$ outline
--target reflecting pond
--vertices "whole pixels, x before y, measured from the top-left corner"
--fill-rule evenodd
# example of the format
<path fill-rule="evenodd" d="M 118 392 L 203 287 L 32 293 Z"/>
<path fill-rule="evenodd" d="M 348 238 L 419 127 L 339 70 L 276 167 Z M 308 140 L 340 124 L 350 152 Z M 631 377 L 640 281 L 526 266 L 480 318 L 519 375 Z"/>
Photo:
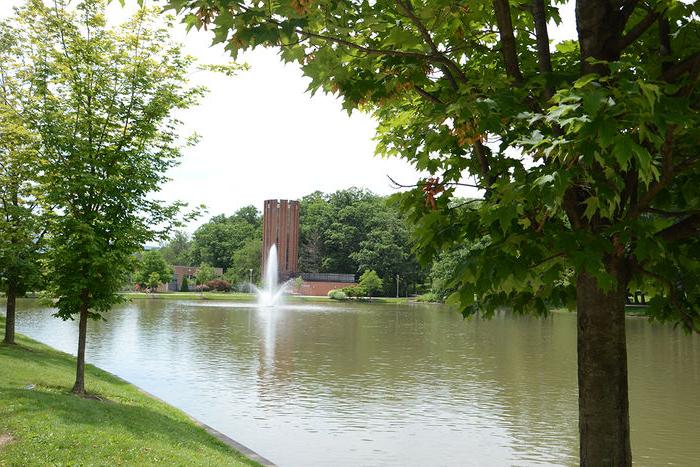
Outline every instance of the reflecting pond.
<path fill-rule="evenodd" d="M 283 466 L 436 465 L 573 465 L 577 463 L 577 415 L 575 315 L 557 312 L 546 320 L 503 313 L 491 320 L 463 320 L 458 313 L 439 305 L 348 304 L 340 303 L 291 305 L 264 310 L 246 302 L 139 300 L 110 311 L 107 322 L 89 322 L 87 361 L 114 373 L 152 393 Z M 700 338 L 638 318 L 627 319 L 633 456 L 637 465 L 698 465 L 700 460 Z M 50 317 L 51 311 L 32 300 L 23 300 L 18 315 L 18 331 L 67 352 L 75 353 L 77 324 Z"/>

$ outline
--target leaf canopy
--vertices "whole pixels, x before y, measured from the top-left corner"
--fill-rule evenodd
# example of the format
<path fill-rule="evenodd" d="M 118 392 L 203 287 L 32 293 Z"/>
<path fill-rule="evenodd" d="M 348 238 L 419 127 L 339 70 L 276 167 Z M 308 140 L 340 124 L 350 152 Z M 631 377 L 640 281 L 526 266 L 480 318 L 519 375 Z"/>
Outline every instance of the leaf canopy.
<path fill-rule="evenodd" d="M 700 140 L 698 73 L 700 69 L 700 39 L 698 3 L 667 0 L 609 2 L 602 0 L 576 1 L 577 33 L 576 38 L 553 45 L 548 37 L 547 22 L 559 23 L 563 2 L 413 0 L 340 1 L 322 0 L 237 1 L 233 0 L 169 0 L 169 6 L 182 14 L 188 27 L 205 28 L 234 55 L 257 46 L 279 47 L 281 59 L 297 63 L 310 79 L 309 90 L 338 94 L 348 112 L 357 109 L 372 113 L 377 120 L 377 154 L 400 157 L 433 175 L 404 196 L 403 205 L 417 224 L 422 256 L 429 258 L 460 243 L 480 243 L 456 273 L 457 292 L 453 298 L 469 313 L 480 311 L 487 314 L 501 306 L 544 313 L 551 302 L 570 303 L 576 298 L 570 272 L 593 274 L 601 288 L 642 287 L 654 295 L 653 316 L 697 330 L 700 313 L 699 258 L 700 201 L 697 187 L 700 180 L 696 149 Z M 484 201 L 457 207 L 450 202 L 459 183 L 480 188 Z"/>

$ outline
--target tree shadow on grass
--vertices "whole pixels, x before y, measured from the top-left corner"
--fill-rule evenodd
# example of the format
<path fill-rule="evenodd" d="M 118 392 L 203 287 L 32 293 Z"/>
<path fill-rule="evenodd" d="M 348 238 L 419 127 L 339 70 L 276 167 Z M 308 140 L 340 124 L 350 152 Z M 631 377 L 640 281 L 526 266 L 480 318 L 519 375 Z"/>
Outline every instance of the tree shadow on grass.
<path fill-rule="evenodd" d="M 3 391 L 6 396 L 16 401 L 19 408 L 10 412 L 9 416 L 22 417 L 38 412 L 48 412 L 76 431 L 85 429 L 98 431 L 108 426 L 131 433 L 135 438 L 142 439 L 146 443 L 155 437 L 167 442 L 185 447 L 196 448 L 206 446 L 225 455 L 231 455 L 235 452 L 226 445 L 212 437 L 202 429 L 187 421 L 176 418 L 165 413 L 142 406 L 130 405 L 112 401 L 101 401 L 78 397 L 68 393 L 59 393 L 44 391 L 39 388 L 34 390 L 5 388 Z"/>
<path fill-rule="evenodd" d="M 10 345 L 6 344 L 0 344 L 0 357 L 13 361 L 22 365 L 30 364 L 39 368 L 47 368 L 53 370 L 65 371 L 67 375 L 73 375 L 75 371 L 76 361 L 74 356 L 51 349 L 37 348 L 20 343 Z M 85 371 L 89 386 L 89 378 L 96 377 L 107 383 L 121 386 L 130 385 L 130 383 L 110 373 L 90 364 L 86 364 Z"/>

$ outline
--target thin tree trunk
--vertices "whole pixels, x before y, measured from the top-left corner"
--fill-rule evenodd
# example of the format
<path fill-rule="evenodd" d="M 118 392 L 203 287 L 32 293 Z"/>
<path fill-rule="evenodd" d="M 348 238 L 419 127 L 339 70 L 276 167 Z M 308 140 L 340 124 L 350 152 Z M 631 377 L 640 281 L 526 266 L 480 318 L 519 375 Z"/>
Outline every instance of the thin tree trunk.
<path fill-rule="evenodd" d="M 6 322 L 4 339 L 4 343 L 9 344 L 15 344 L 15 323 L 16 307 L 17 283 L 16 279 L 12 277 L 8 279 L 6 311 Z"/>
<path fill-rule="evenodd" d="M 88 306 L 86 296 L 81 302 L 79 321 L 79 337 L 77 358 L 76 377 L 75 383 L 72 389 L 73 394 L 85 394 L 84 383 L 85 352 L 86 342 L 86 337 L 88 313 Z M 80 295 L 87 295 L 84 293 Z"/>
<path fill-rule="evenodd" d="M 577 281 L 577 315 L 580 455 L 580 466 L 609 466 L 622 467 L 631 466 L 631 454 L 629 429 L 628 383 L 624 312 L 626 281 L 618 268 L 618 285 L 616 289 L 606 292 L 600 289 L 595 278 L 584 272 L 578 274 Z"/>

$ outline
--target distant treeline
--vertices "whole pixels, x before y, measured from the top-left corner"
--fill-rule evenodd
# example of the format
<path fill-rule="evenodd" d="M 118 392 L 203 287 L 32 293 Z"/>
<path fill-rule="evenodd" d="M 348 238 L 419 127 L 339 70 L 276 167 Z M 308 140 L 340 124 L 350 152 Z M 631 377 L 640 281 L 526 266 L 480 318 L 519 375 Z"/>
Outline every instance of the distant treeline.
<path fill-rule="evenodd" d="M 414 254 L 409 225 L 396 206 L 386 198 L 360 188 L 351 188 L 330 193 L 314 192 L 300 199 L 300 241 L 299 266 L 300 272 L 327 272 L 355 274 L 358 278 L 364 271 L 375 270 L 383 282 L 383 295 L 396 295 L 396 276 L 399 275 L 399 293 L 403 295 L 423 292 L 431 281 L 431 269 L 441 270 L 445 268 L 419 264 Z M 199 266 L 203 264 L 224 268 L 226 280 L 233 285 L 247 283 L 251 268 L 254 282 L 259 280 L 261 272 L 262 214 L 253 206 L 245 206 L 230 216 L 217 215 L 198 228 L 191 237 L 183 232 L 177 232 L 171 241 L 160 248 L 163 257 L 171 265 Z"/>

